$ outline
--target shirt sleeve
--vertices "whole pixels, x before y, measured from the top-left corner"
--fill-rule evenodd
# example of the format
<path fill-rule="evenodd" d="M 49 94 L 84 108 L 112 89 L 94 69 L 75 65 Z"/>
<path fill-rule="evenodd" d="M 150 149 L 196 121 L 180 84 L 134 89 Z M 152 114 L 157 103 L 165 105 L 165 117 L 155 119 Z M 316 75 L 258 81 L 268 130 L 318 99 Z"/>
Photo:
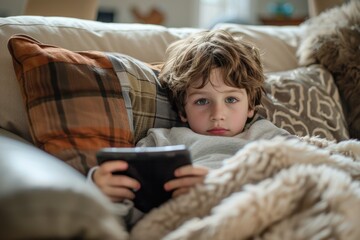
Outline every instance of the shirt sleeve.
<path fill-rule="evenodd" d="M 87 183 L 92 184 L 96 185 L 95 184 L 93 181 L 93 175 L 96 169 L 100 167 L 99 166 L 95 166 L 93 167 L 89 170 L 89 171 L 87 175 L 87 180 L 86 178 Z"/>
<path fill-rule="evenodd" d="M 144 214 L 142 212 L 135 208 L 133 202 L 130 200 L 124 200 L 124 201 L 117 203 L 112 203 L 111 207 L 112 211 L 119 219 L 121 221 L 129 227 L 133 226 Z M 92 184 L 96 187 L 97 187 L 93 180 L 93 175 L 95 171 L 95 170 L 99 168 L 99 166 L 96 166 L 91 168 L 87 175 L 87 179 L 86 180 L 88 184 Z"/>
<path fill-rule="evenodd" d="M 152 134 L 148 134 L 147 136 L 139 140 L 136 145 L 138 147 L 152 147 L 156 146 L 156 141 L 155 143 L 154 135 Z"/>
<path fill-rule="evenodd" d="M 169 137 L 169 136 L 171 129 L 159 128 L 152 128 L 148 130 L 147 135 L 147 136 L 140 140 L 138 142 L 136 145 L 138 147 L 155 147 L 164 146 L 173 145 L 170 140 Z"/>
<path fill-rule="evenodd" d="M 263 119 L 258 119 L 257 121 L 253 122 L 251 126 L 245 131 L 239 135 L 242 138 L 249 141 L 252 141 L 260 139 L 271 139 L 275 137 L 280 135 L 284 136 L 288 136 L 291 134 L 284 129 L 283 129 L 276 126 L 271 122 L 269 120 Z"/>

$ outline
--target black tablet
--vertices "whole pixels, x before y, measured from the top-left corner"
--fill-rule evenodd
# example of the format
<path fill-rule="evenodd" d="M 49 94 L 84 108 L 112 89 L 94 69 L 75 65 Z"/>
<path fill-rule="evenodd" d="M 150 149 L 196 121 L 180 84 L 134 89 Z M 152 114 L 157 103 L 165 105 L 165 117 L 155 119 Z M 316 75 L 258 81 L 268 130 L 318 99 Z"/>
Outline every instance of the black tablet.
<path fill-rule="evenodd" d="M 177 146 L 153 147 L 118 148 L 103 148 L 97 152 L 97 160 L 99 165 L 106 161 L 121 160 L 128 162 L 129 167 L 126 171 L 120 172 L 115 172 L 112 174 L 123 174 L 138 180 L 141 184 L 141 188 L 135 192 L 135 197 L 134 201 L 135 207 L 144 212 L 148 212 L 153 208 L 158 206 L 168 200 L 171 196 L 172 192 L 165 191 L 163 186 L 168 181 L 174 178 L 174 170 L 182 166 L 191 164 L 190 154 L 187 148 L 183 145 L 175 145 Z"/>

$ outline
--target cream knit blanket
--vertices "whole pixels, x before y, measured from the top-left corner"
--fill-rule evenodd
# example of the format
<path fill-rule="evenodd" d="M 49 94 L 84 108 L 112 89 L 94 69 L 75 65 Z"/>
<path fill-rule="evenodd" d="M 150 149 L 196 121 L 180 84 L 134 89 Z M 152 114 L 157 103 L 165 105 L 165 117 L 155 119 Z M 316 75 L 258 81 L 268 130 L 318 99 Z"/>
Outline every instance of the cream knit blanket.
<path fill-rule="evenodd" d="M 317 138 L 287 139 L 283 137 L 278 137 L 272 140 L 261 140 L 248 144 L 235 155 L 224 162 L 223 166 L 209 174 L 204 185 L 195 186 L 188 194 L 169 201 L 160 207 L 152 211 L 136 224 L 130 234 L 130 239 L 194 239 L 198 240 L 205 239 L 316 239 L 360 239 L 360 142 L 352 140 L 336 143 Z"/>

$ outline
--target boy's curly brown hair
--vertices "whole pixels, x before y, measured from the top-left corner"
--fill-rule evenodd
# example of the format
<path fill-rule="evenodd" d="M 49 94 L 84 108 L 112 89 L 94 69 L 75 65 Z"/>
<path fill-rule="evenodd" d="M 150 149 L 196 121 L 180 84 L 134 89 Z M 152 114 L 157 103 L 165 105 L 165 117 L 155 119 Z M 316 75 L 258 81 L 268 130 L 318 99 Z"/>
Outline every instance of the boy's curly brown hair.
<path fill-rule="evenodd" d="M 221 68 L 224 75 L 225 84 L 232 87 L 243 88 L 246 90 L 249 100 L 249 108 L 254 109 L 256 105 L 260 104 L 261 98 L 264 91 L 263 86 L 265 79 L 258 49 L 243 40 L 234 38 L 229 32 L 219 29 L 215 30 L 203 31 L 194 34 L 184 39 L 177 41 L 170 45 L 167 51 L 167 57 L 159 76 L 160 83 L 169 90 L 169 98 L 176 110 L 186 118 L 184 107 L 186 103 L 186 91 L 190 85 L 197 88 L 202 88 L 208 83 L 211 70 L 215 68 Z"/>

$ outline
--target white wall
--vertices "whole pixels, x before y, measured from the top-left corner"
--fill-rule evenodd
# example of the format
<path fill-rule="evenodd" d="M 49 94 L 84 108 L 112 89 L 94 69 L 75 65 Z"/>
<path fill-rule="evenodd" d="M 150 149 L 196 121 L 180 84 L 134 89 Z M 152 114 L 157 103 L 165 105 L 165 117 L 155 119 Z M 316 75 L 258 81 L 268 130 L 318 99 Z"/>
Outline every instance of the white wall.
<path fill-rule="evenodd" d="M 268 5 L 279 0 L 99 0 L 99 6 L 101 10 L 110 10 L 116 12 L 115 19 L 116 22 L 135 22 L 130 13 L 132 7 L 137 6 L 142 12 L 147 13 L 153 5 L 166 13 L 166 19 L 164 25 L 172 27 L 207 27 L 216 20 L 225 16 L 237 17 L 247 23 L 258 23 L 258 16 L 263 16 L 268 14 Z M 21 15 L 26 0 L 0 0 L 0 16 Z M 295 6 L 294 16 L 307 16 L 307 0 L 287 0 Z M 199 7 L 200 3 L 205 4 Z M 57 1 L 55 0 L 47 0 L 50 1 Z"/>
<path fill-rule="evenodd" d="M 227 20 L 237 21 L 240 23 L 256 23 L 258 15 L 257 12 L 257 0 L 200 0 L 199 19 L 199 26 L 207 28 L 213 26 L 216 22 L 223 21 L 229 21 Z"/>
<path fill-rule="evenodd" d="M 22 11 L 25 3 L 25 0 L 0 0 L 0 15 L 1 17 L 8 16 L 18 15 L 21 14 Z"/>

